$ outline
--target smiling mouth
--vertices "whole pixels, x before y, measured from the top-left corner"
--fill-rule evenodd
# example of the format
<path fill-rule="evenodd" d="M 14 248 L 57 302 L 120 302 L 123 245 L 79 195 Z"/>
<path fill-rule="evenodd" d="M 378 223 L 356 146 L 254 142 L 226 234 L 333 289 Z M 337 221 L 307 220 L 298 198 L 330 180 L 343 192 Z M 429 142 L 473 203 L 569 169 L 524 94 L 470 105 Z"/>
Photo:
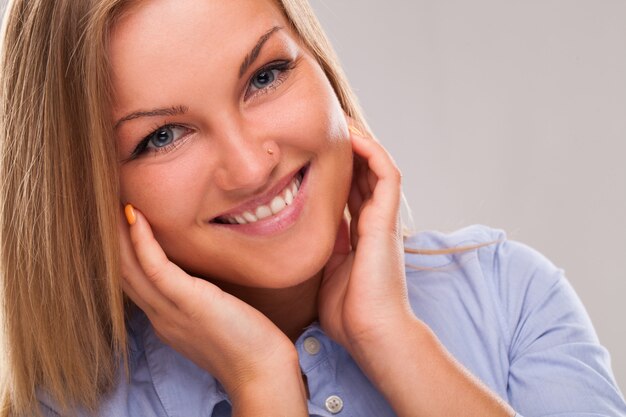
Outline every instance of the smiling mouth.
<path fill-rule="evenodd" d="M 240 225 L 251 224 L 278 214 L 291 205 L 295 199 L 297 195 L 309 165 L 307 164 L 294 175 L 290 182 L 268 201 L 262 204 L 237 212 L 233 212 L 219 216 L 209 222 L 219 224 Z"/>

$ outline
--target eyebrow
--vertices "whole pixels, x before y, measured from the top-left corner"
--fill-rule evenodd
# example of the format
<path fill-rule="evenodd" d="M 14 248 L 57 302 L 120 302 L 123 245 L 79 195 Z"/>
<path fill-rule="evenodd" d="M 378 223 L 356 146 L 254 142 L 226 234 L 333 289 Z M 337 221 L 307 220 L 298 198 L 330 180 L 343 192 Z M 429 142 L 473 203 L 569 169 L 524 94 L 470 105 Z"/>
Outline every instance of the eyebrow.
<path fill-rule="evenodd" d="M 114 125 L 114 129 L 118 129 L 121 124 L 127 121 L 143 117 L 170 116 L 185 114 L 188 110 L 188 108 L 184 106 L 174 106 L 167 108 L 160 108 L 148 110 L 141 110 L 133 112 L 119 119 Z M 259 55 L 263 46 L 270 38 L 277 31 L 284 28 L 280 26 L 274 26 L 260 37 L 255 45 L 249 53 L 245 57 L 239 69 L 239 78 L 241 78 L 246 71 L 254 62 Z"/>
<path fill-rule="evenodd" d="M 256 44 L 253 48 L 245 57 L 240 67 L 239 74 L 240 79 L 246 71 L 256 59 L 260 53 L 263 46 L 275 32 L 283 28 L 279 26 L 274 26 L 260 37 Z"/>
<path fill-rule="evenodd" d="M 180 115 L 187 113 L 188 109 L 186 106 L 175 106 L 167 108 L 160 108 L 148 110 L 140 110 L 129 114 L 123 117 L 116 122 L 113 129 L 117 129 L 123 122 L 143 117 L 168 116 Z"/>

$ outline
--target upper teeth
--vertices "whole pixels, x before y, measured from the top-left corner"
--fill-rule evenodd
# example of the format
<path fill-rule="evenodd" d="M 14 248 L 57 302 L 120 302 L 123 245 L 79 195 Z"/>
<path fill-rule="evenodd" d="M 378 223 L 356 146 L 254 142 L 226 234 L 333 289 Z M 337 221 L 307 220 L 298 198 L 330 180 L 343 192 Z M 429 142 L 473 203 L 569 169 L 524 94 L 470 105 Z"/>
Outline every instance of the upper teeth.
<path fill-rule="evenodd" d="M 287 186 L 266 205 L 260 205 L 253 209 L 245 211 L 236 215 L 226 215 L 221 217 L 223 221 L 233 224 L 245 224 L 252 223 L 279 213 L 286 207 L 292 204 L 298 192 L 301 182 L 301 174 L 297 174 Z"/>

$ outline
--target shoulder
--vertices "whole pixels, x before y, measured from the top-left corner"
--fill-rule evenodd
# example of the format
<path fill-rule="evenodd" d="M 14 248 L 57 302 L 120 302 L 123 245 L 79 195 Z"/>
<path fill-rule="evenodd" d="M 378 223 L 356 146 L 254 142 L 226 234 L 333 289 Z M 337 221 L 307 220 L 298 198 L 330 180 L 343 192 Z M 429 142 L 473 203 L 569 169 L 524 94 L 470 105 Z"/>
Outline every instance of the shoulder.
<path fill-rule="evenodd" d="M 483 373 L 497 357 L 503 373 L 498 380 L 493 380 L 491 386 L 506 387 L 506 371 L 509 361 L 513 360 L 520 343 L 528 343 L 532 338 L 531 333 L 544 331 L 538 325 L 546 322 L 543 318 L 557 310 L 578 311 L 582 320 L 587 320 L 582 306 L 564 278 L 562 271 L 537 251 L 521 243 L 509 240 L 504 231 L 480 225 L 473 225 L 451 233 L 443 233 L 430 231 L 418 233 L 405 239 L 407 287 L 411 304 L 417 316 L 427 323 L 451 352 L 484 381 L 495 376 Z M 546 298 L 552 289 L 561 295 L 556 305 Z M 535 307 L 546 303 L 550 306 L 547 310 Z M 529 315 L 534 320 L 525 320 Z"/>
<path fill-rule="evenodd" d="M 434 279 L 442 282 L 437 284 L 455 288 L 464 299 L 464 304 L 468 304 L 470 297 L 479 298 L 481 311 L 488 307 L 482 303 L 489 302 L 499 318 L 496 320 L 510 343 L 515 336 L 515 329 L 519 328 L 523 317 L 530 314 L 551 315 L 562 311 L 577 312 L 577 319 L 587 323 L 587 328 L 591 328 L 586 312 L 566 278 L 563 270 L 554 265 L 547 257 L 525 244 L 509 239 L 504 231 L 481 225 L 473 225 L 451 233 L 445 233 L 429 231 L 417 233 L 405 239 L 407 274 L 408 280 L 427 281 Z M 587 336 L 595 339 L 595 333 L 591 332 Z"/>
<path fill-rule="evenodd" d="M 534 249 L 522 243 L 509 239 L 504 231 L 481 225 L 474 225 L 449 233 L 430 231 L 417 233 L 405 239 L 407 275 L 419 274 L 421 271 L 440 272 L 457 277 L 456 284 L 468 281 L 489 291 L 499 307 L 514 315 L 527 305 L 543 297 L 549 289 L 566 281 L 563 270 L 554 265 L 549 259 Z"/>
<path fill-rule="evenodd" d="M 598 415 L 620 415 L 626 408 L 611 371 L 609 354 L 599 341 L 586 311 L 562 270 L 537 251 L 524 244 L 509 240 L 503 231 L 482 226 L 473 226 L 451 233 L 427 232 L 419 233 L 404 240 L 406 251 L 417 250 L 406 254 L 407 285 L 411 303 L 417 315 L 429 324 L 450 352 L 474 374 L 509 402 L 523 415 L 572 415 L 578 413 Z"/>
<path fill-rule="evenodd" d="M 411 305 L 416 315 L 430 327 L 450 352 L 474 374 L 500 395 L 506 397 L 509 356 L 513 335 L 519 319 L 519 309 L 515 304 L 520 300 L 525 305 L 535 302 L 527 297 L 515 298 L 524 293 L 532 280 L 532 275 L 524 270 L 533 268 L 545 270 L 539 279 L 547 286 L 557 269 L 539 253 L 520 243 L 509 241 L 505 233 L 501 230 L 479 225 L 473 225 L 451 233 L 428 231 L 415 234 L 405 239 L 405 258 L 408 294 Z"/>

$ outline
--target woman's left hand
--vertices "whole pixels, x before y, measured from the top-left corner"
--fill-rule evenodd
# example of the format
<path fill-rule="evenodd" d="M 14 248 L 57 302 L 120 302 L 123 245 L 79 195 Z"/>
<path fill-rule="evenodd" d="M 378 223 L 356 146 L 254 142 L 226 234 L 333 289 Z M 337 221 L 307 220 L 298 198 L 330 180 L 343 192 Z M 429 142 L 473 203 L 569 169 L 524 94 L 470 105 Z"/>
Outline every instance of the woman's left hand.
<path fill-rule="evenodd" d="M 485 416 L 512 416 L 514 411 L 459 364 L 447 351 L 430 328 L 413 314 L 408 301 L 403 260 L 403 244 L 399 213 L 401 194 L 401 175 L 391 157 L 379 143 L 371 138 L 367 138 L 351 127 L 351 139 L 356 161 L 348 204 L 352 218 L 349 226 L 346 218 L 340 226 L 333 253 L 325 268 L 319 295 L 319 313 L 321 325 L 327 334 L 346 348 L 368 377 L 387 399 L 398 416 L 480 415 Z"/>
<path fill-rule="evenodd" d="M 348 207 L 352 218 L 349 227 L 347 217 L 342 220 L 332 255 L 325 268 L 319 296 L 319 310 L 321 326 L 330 336 L 344 346 L 358 360 L 372 347 L 372 343 L 401 330 L 401 326 L 415 319 L 407 300 L 403 255 L 403 244 L 399 212 L 401 197 L 401 174 L 388 152 L 374 138 L 367 138 L 355 128 L 350 126 L 352 147 L 355 156 L 353 179 L 348 201 Z"/>

